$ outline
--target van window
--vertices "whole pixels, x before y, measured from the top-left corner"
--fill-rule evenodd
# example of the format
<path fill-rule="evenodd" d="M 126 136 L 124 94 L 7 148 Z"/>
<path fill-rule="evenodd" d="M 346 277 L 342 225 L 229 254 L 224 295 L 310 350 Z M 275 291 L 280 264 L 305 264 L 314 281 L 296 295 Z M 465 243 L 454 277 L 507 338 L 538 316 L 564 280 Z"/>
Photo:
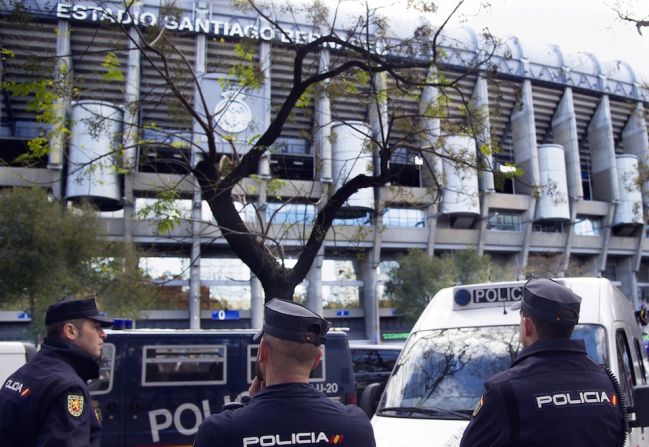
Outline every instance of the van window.
<path fill-rule="evenodd" d="M 254 377 L 256 374 L 256 370 L 258 350 L 259 345 L 248 345 L 247 350 L 248 351 L 247 358 L 247 380 L 249 384 L 253 381 Z"/>
<path fill-rule="evenodd" d="M 203 385 L 226 384 L 226 373 L 227 367 L 226 363 L 227 355 L 227 349 L 225 345 L 174 345 L 164 346 L 143 346 L 143 370 L 142 385 L 147 386 L 172 386 L 182 384 Z"/>
<path fill-rule="evenodd" d="M 636 354 L 637 359 L 640 371 L 640 377 L 642 384 L 646 384 L 647 383 L 647 379 L 645 365 L 643 359 L 642 353 L 642 349 L 639 342 L 637 338 L 634 337 L 634 342 Z"/>
<path fill-rule="evenodd" d="M 449 419 L 461 419 L 457 412 L 470 415 L 483 392 L 484 382 L 493 375 L 510 367 L 522 348 L 519 339 L 519 326 L 509 325 L 507 326 L 472 327 L 430 330 L 415 332 L 403 349 L 386 387 L 378 411 L 379 415 L 383 408 L 407 407 L 435 411 Z M 595 361 L 601 364 L 601 359 L 607 357 L 605 328 L 598 325 L 578 325 L 579 330 L 575 335 L 585 340 L 588 354 Z"/>
<path fill-rule="evenodd" d="M 102 350 L 102 354 L 99 362 L 100 366 L 99 377 L 88 382 L 88 387 L 91 394 L 96 395 L 107 394 L 112 390 L 114 374 L 113 371 L 114 367 L 115 349 L 115 345 L 111 343 L 104 343 Z"/>
<path fill-rule="evenodd" d="M 248 350 L 247 357 L 248 355 L 247 368 L 247 377 L 248 383 L 251 383 L 256 373 L 256 369 L 258 350 L 259 345 L 248 345 Z M 316 368 L 310 372 L 309 382 L 324 382 L 326 377 L 325 372 L 326 370 L 325 365 L 325 347 L 321 346 L 323 353 L 322 359 Z"/>
<path fill-rule="evenodd" d="M 352 354 L 352 360 L 354 365 L 354 369 L 356 372 L 377 373 L 381 372 L 390 373 L 392 370 L 400 352 L 398 349 L 373 349 L 351 348 Z"/>
<path fill-rule="evenodd" d="M 631 353 L 624 330 L 618 330 L 616 335 L 618 370 L 620 375 L 619 379 L 626 401 L 629 405 L 633 405 L 632 392 L 633 387 L 636 383 L 635 375 L 633 370 Z"/>
<path fill-rule="evenodd" d="M 312 370 L 309 378 L 309 382 L 324 382 L 326 378 L 326 367 L 325 362 L 326 364 L 325 346 L 321 345 L 320 348 L 323 352 L 321 360 L 314 370 Z"/>

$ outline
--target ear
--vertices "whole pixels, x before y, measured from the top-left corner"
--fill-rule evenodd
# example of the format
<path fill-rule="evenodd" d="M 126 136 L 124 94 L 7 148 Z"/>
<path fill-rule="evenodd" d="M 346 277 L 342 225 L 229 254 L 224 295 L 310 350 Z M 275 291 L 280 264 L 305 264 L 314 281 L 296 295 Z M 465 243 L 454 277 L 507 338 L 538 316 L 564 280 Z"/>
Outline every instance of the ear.
<path fill-rule="evenodd" d="M 76 326 L 74 324 L 70 323 L 65 323 L 65 324 L 62 329 L 62 336 L 65 340 L 72 341 L 76 340 L 76 339 L 78 335 L 78 330 Z"/>
<path fill-rule="evenodd" d="M 321 360 L 323 356 L 323 352 L 321 347 L 319 347 L 317 355 L 312 365 L 311 370 L 313 370 L 317 367 Z"/>
<path fill-rule="evenodd" d="M 536 328 L 532 319 L 527 317 L 523 317 L 522 319 L 522 323 L 523 333 L 525 337 L 531 337 L 535 336 L 536 332 Z"/>
<path fill-rule="evenodd" d="M 263 337 L 262 336 L 258 349 L 258 361 L 265 361 L 268 359 L 269 353 L 268 345 L 266 343 Z"/>

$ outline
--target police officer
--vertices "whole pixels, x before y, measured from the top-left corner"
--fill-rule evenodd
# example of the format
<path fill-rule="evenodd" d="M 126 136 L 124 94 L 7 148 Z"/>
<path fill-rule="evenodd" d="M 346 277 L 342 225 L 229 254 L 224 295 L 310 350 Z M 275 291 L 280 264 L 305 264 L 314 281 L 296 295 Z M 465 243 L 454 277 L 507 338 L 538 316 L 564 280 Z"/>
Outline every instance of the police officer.
<path fill-rule="evenodd" d="M 82 300 L 67 300 L 58 302 L 48 307 L 45 319 L 47 335 L 39 351 L 34 358 L 11 375 L 0 390 L 0 446 L 23 447 L 100 447 L 100 427 L 99 410 L 93 407 L 86 382 L 99 376 L 98 361 L 106 334 L 102 328 L 112 325 L 112 320 L 101 315 L 96 306 L 94 297 Z"/>
<path fill-rule="evenodd" d="M 521 310 L 520 333 L 523 349 L 511 368 L 492 377 L 485 384 L 486 392 L 481 398 L 461 441 L 462 447 L 499 446 L 604 446 L 608 447 L 623 446 L 626 435 L 626 426 L 619 388 L 603 367 L 594 363 L 587 355 L 584 340 L 569 340 L 578 321 L 581 298 L 566 287 L 551 279 L 530 279 L 524 286 L 522 299 L 511 308 Z"/>
<path fill-rule="evenodd" d="M 320 346 L 325 343 L 329 322 L 310 310 L 294 302 L 274 298 L 266 304 L 264 314 L 265 320 L 262 331 L 255 338 L 260 341 L 257 360 L 257 375 L 249 389 L 250 399 L 237 409 L 227 409 L 204 420 L 199 429 L 194 442 L 195 447 L 222 447 L 299 445 L 310 446 L 337 445 L 359 447 L 374 447 L 375 443 L 372 428 L 366 415 L 359 407 L 333 401 L 309 385 L 308 380 L 311 370 L 317 366 L 323 354 Z"/>

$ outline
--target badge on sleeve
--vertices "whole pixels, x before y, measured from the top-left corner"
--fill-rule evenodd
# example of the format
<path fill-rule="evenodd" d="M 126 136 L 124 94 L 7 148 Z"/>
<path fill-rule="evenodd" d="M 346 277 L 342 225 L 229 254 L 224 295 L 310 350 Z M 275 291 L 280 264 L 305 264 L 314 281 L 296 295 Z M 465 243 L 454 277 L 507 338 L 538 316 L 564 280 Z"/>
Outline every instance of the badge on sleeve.
<path fill-rule="evenodd" d="M 84 406 L 84 397 L 81 395 L 67 395 L 67 408 L 69 412 L 72 416 L 77 417 L 81 416 Z"/>
<path fill-rule="evenodd" d="M 484 403 L 484 396 L 481 396 L 479 401 L 474 410 L 472 414 L 473 417 L 475 417 L 478 413 L 482 407 Z"/>

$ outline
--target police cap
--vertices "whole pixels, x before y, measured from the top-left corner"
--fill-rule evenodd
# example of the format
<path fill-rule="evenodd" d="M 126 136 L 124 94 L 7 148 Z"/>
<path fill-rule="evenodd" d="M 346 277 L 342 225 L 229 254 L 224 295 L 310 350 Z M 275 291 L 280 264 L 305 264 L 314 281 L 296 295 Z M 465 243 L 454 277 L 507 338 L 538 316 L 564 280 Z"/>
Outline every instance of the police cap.
<path fill-rule="evenodd" d="M 574 293 L 568 288 L 556 281 L 550 279 L 540 278 L 532 278 L 526 282 L 523 288 L 523 292 L 522 299 L 511 307 L 511 310 L 522 309 L 531 315 L 535 317 L 551 323 L 562 325 L 573 325 L 577 324 L 580 310 L 581 297 Z"/>
<path fill-rule="evenodd" d="M 49 325 L 74 319 L 84 318 L 98 321 L 102 327 L 111 327 L 113 320 L 102 315 L 96 306 L 95 297 L 80 300 L 74 299 L 68 299 L 54 303 L 48 307 L 45 319 L 45 324 Z"/>
<path fill-rule="evenodd" d="M 330 323 L 309 309 L 297 303 L 290 301 L 276 298 L 271 300 L 265 305 L 263 329 L 254 337 L 254 341 L 258 341 L 264 333 L 268 334 L 281 339 L 289 340 L 304 343 L 310 343 L 317 346 L 325 343 L 326 339 L 325 335 L 329 329 Z"/>

